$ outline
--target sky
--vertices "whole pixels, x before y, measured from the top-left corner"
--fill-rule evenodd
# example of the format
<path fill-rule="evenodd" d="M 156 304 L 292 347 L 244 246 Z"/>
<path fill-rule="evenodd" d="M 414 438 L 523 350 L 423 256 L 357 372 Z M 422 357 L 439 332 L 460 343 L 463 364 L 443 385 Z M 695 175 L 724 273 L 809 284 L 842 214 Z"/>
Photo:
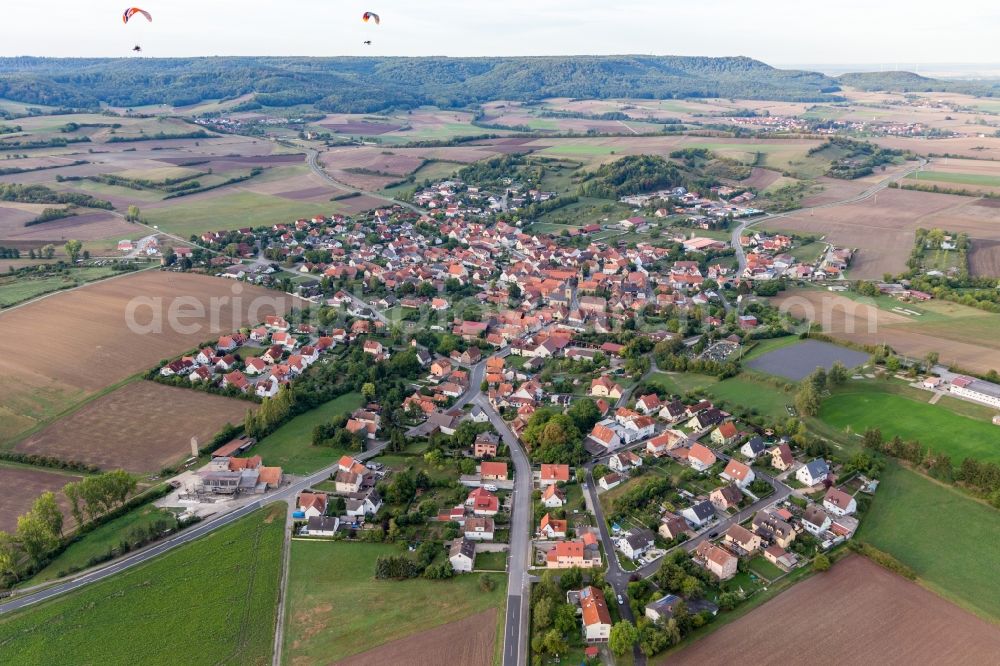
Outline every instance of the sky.
<path fill-rule="evenodd" d="M 633 54 L 722 56 L 745 55 L 776 65 L 838 63 L 864 63 L 870 68 L 915 69 L 922 63 L 996 63 L 1000 57 L 994 46 L 1000 23 L 1000 4 L 991 0 L 950 0 L 946 5 L 928 0 L 841 0 L 835 3 L 773 0 L 503 0 L 131 0 L 154 15 L 150 25 L 140 16 L 123 26 L 121 16 L 128 0 L 46 0 L 42 12 L 40 0 L 1 0 L 0 5 L 0 56 L 30 55 L 67 57 L 126 56 L 134 44 L 140 44 L 148 57 L 231 55 L 289 55 L 456 56 Z M 366 9 L 381 15 L 381 26 L 359 20 Z"/>

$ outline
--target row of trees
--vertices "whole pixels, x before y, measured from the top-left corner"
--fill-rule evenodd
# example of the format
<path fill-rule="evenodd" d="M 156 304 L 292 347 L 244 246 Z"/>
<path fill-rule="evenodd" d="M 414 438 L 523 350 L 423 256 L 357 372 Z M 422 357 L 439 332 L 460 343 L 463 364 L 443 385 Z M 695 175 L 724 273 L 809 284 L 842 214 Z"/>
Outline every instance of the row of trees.
<path fill-rule="evenodd" d="M 937 453 L 924 446 L 918 441 L 904 441 L 897 435 L 887 440 L 879 428 L 868 428 L 862 436 L 862 444 L 867 450 L 879 452 L 904 460 L 920 467 L 930 475 L 942 481 L 951 482 L 957 481 L 988 499 L 993 506 L 1000 508 L 1000 466 L 992 462 L 986 462 L 966 457 L 956 470 L 951 459 L 947 454 Z"/>
<path fill-rule="evenodd" d="M 66 484 L 63 488 L 64 493 L 70 502 L 70 509 L 77 524 L 81 526 L 110 510 L 123 506 L 128 498 L 137 488 L 137 479 L 124 470 L 114 470 L 96 476 L 86 477 L 79 481 Z"/>
<path fill-rule="evenodd" d="M 800 414 L 807 416 L 815 416 L 820 408 L 823 394 L 829 389 L 841 385 L 848 380 L 848 370 L 840 361 L 836 361 L 828 372 L 822 367 L 818 367 L 802 382 L 794 400 L 796 407 Z"/>
<path fill-rule="evenodd" d="M 0 531 L 0 573 L 17 579 L 20 569 L 18 544 L 33 566 L 38 564 L 43 558 L 59 546 L 63 535 L 63 517 L 52 491 L 47 491 L 39 497 L 28 512 L 18 517 L 16 532 L 13 536 Z"/>
<path fill-rule="evenodd" d="M 26 568 L 29 573 L 43 565 L 67 543 L 64 533 L 64 519 L 54 492 L 46 491 L 37 498 L 29 511 L 18 517 L 15 534 L 0 531 L 0 576 L 18 580 Z M 136 480 L 126 472 L 117 470 L 66 484 L 62 490 L 71 503 L 70 507 L 79 530 L 85 528 L 88 521 L 93 521 L 112 509 L 123 507 L 127 499 L 136 489 Z"/>

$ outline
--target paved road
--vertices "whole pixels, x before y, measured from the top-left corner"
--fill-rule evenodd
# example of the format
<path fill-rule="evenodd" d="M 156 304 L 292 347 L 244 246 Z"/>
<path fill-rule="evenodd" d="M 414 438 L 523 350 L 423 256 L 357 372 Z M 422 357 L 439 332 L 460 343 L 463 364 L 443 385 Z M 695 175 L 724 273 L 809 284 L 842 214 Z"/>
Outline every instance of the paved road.
<path fill-rule="evenodd" d="M 427 211 L 421 209 L 415 205 L 373 192 L 355 187 L 343 182 L 337 180 L 328 174 L 318 162 L 318 152 L 314 149 L 307 149 L 307 162 L 309 166 L 314 173 L 333 185 L 340 189 L 344 189 L 350 192 L 359 194 L 384 201 L 388 204 L 401 206 L 420 215 L 425 215 Z"/>
<path fill-rule="evenodd" d="M 530 557 L 531 504 L 532 494 L 532 470 L 526 454 L 517 438 L 490 403 L 486 396 L 478 390 L 478 384 L 474 384 L 472 401 L 483 409 L 492 424 L 507 445 L 514 463 L 515 477 L 513 495 L 513 507 L 510 525 L 510 551 L 508 571 L 508 593 L 504 642 L 503 666 L 522 666 L 526 663 L 528 632 L 528 604 L 523 601 L 530 598 L 530 585 L 527 574 Z"/>
<path fill-rule="evenodd" d="M 11 612 L 72 591 L 92 583 L 102 580 L 150 560 L 164 553 L 225 526 L 267 504 L 279 501 L 293 503 L 298 493 L 312 485 L 328 478 L 330 473 L 337 468 L 337 464 L 332 464 L 309 476 L 294 481 L 250 504 L 217 517 L 200 523 L 158 543 L 88 572 L 64 579 L 36 592 L 22 592 L 0 606 L 0 614 Z M 378 455 L 387 444 L 383 443 L 354 457 L 360 460 L 364 460 Z"/>
<path fill-rule="evenodd" d="M 765 480 L 774 488 L 775 492 L 733 515 L 723 519 L 696 536 L 675 547 L 680 547 L 690 553 L 694 551 L 700 543 L 710 538 L 710 534 L 723 534 L 731 525 L 739 524 L 751 518 L 756 512 L 780 502 L 787 498 L 792 493 L 792 489 L 777 479 L 758 470 L 754 470 L 756 477 Z M 661 562 L 657 560 L 637 569 L 642 578 L 647 578 L 657 572 Z M 714 450 L 713 451 L 720 460 L 728 461 L 731 456 Z"/>
<path fill-rule="evenodd" d="M 628 582 L 631 574 L 623 569 L 620 565 L 617 555 L 597 493 L 597 486 L 592 475 L 593 462 L 586 464 L 586 474 L 587 492 L 590 497 L 590 503 L 594 512 L 607 560 L 605 579 L 612 587 L 616 595 L 621 597 L 623 603 L 619 605 L 619 612 L 622 618 L 635 624 L 636 618 L 630 606 L 627 591 Z M 646 658 L 636 643 L 633 647 L 633 657 L 636 666 L 645 666 Z"/>
<path fill-rule="evenodd" d="M 746 266 L 746 257 L 739 240 L 748 228 L 770 220 L 796 215 L 806 211 L 824 209 L 863 201 L 876 195 L 894 182 L 901 180 L 910 174 L 922 168 L 927 162 L 925 158 L 920 158 L 917 165 L 897 174 L 888 177 L 880 181 L 871 187 L 858 194 L 848 198 L 815 206 L 805 207 L 786 212 L 768 215 L 751 220 L 746 220 L 732 230 L 731 237 L 731 244 L 736 253 L 739 265 L 737 275 L 742 276 Z"/>

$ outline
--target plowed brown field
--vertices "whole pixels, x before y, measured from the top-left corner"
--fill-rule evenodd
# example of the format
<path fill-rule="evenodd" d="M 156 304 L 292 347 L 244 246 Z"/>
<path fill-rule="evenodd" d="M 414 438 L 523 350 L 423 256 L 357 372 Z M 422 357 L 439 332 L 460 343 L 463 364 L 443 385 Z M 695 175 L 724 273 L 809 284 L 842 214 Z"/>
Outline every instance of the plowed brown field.
<path fill-rule="evenodd" d="M 0 401 L 0 443 L 9 442 L 33 426 L 69 408 L 83 398 L 157 364 L 162 359 L 171 357 L 280 310 L 285 311 L 292 306 L 292 298 L 282 293 L 202 275 L 148 271 L 63 292 L 0 314 Z M 131 331 L 125 319 L 131 301 L 139 297 L 162 313 L 162 331 L 144 334 Z M 190 328 L 181 329 L 169 326 L 169 309 L 177 297 L 186 297 L 189 304 L 201 303 L 204 314 L 179 320 Z M 152 308 L 144 305 L 135 310 L 135 320 L 141 324 L 151 323 Z M 236 309 L 233 300 L 236 294 L 241 299 Z M 210 317 L 213 309 L 216 313 L 214 328 Z M 192 312 L 190 304 L 180 311 Z M 212 308 L 213 297 L 218 307 Z"/>
<path fill-rule="evenodd" d="M 135 473 L 154 472 L 185 459 L 190 453 L 190 439 L 195 436 L 201 444 L 207 443 L 226 422 L 236 424 L 242 421 L 248 408 L 256 408 L 254 404 L 246 401 L 209 394 L 190 389 L 167 386 L 150 381 L 138 381 L 126 385 L 94 401 L 20 442 L 15 448 L 19 452 L 52 456 L 94 464 L 106 469 L 122 468 Z"/>
<path fill-rule="evenodd" d="M 488 666 L 492 663 L 496 628 L 496 609 L 492 609 L 471 616 L 465 619 L 440 626 L 431 630 L 390 642 L 379 647 L 337 662 L 340 666 L 382 666 L 388 664 L 406 664 L 410 666 L 438 666 L 444 664 L 453 664 L 465 666 Z"/>
<path fill-rule="evenodd" d="M 804 664 L 879 664 L 887 666 L 921 664 L 957 664 L 978 665 L 995 664 L 1000 650 L 1000 629 L 862 557 L 854 555 L 836 564 L 830 571 L 816 575 L 689 647 L 659 661 L 674 666 L 730 666 L 735 663 L 783 666 Z M 770 641 L 766 636 L 781 636 Z"/>

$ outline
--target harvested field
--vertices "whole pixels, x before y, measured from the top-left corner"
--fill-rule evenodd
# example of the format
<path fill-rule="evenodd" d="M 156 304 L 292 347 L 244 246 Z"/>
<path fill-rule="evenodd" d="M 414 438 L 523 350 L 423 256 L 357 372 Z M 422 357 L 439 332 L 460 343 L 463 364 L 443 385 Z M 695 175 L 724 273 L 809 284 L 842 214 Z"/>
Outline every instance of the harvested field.
<path fill-rule="evenodd" d="M 366 147 L 355 147 L 353 148 L 337 148 L 323 153 L 320 158 L 324 167 L 333 170 L 362 169 L 394 176 L 402 176 L 410 173 L 419 167 L 424 162 L 421 157 L 411 154 L 400 154 L 395 151 Z"/>
<path fill-rule="evenodd" d="M 0 221 L 0 239 L 5 240 L 31 241 L 61 245 L 68 239 L 85 240 L 101 239 L 119 235 L 134 233 L 137 228 L 121 218 L 104 211 L 86 212 L 84 211 L 77 215 L 26 227 L 23 222 L 6 224 Z"/>
<path fill-rule="evenodd" d="M 829 571 L 802 582 L 739 619 L 660 661 L 674 665 L 726 665 L 741 662 L 765 665 L 803 664 L 812 662 L 804 655 L 822 655 L 822 663 L 846 663 L 899 665 L 924 664 L 992 664 L 1000 652 L 1000 629 L 860 556 L 852 555 L 837 564 Z M 776 627 L 792 640 L 766 641 L 759 639 Z"/>
<path fill-rule="evenodd" d="M 197 437 L 199 442 L 208 442 L 226 422 L 240 424 L 248 409 L 257 407 L 248 401 L 208 394 L 190 389 L 162 385 L 151 381 L 136 381 L 95 400 L 19 443 L 14 449 L 18 452 L 53 456 L 97 465 L 105 469 L 123 468 L 133 473 L 149 473 L 177 463 L 190 455 L 190 437 Z"/>
<path fill-rule="evenodd" d="M 1000 240 L 972 240 L 972 248 L 968 256 L 970 273 L 975 276 L 1000 277 Z"/>
<path fill-rule="evenodd" d="M 320 123 L 320 126 L 328 129 L 336 133 L 372 136 L 400 130 L 402 126 L 397 124 L 362 121 L 354 121 L 356 122 L 338 123 Z"/>
<path fill-rule="evenodd" d="M 0 443 L 12 441 L 17 435 L 63 411 L 88 395 L 154 366 L 158 361 L 191 349 L 207 339 L 263 319 L 265 315 L 290 309 L 294 299 L 276 292 L 201 275 L 148 271 L 92 284 L 73 291 L 59 293 L 36 302 L 0 313 L 0 325 L 6 334 L 0 340 Z M 152 323 L 152 305 L 162 305 L 162 332 L 144 334 L 130 331 L 125 318 L 129 302 L 141 295 L 149 305 L 136 309 L 135 320 L 143 326 Z M 187 297 L 188 305 L 180 309 L 180 321 L 186 328 L 169 326 L 169 309 L 177 297 Z M 43 352 L 24 354 L 26 341 L 48 340 Z M 237 308 L 232 301 L 237 285 L 242 290 Z M 200 317 L 182 314 L 198 308 L 205 310 Z M 210 315 L 214 298 L 216 303 L 214 322 Z"/>
<path fill-rule="evenodd" d="M 918 154 L 925 155 L 934 154 L 939 155 L 948 154 L 974 159 L 993 160 L 1000 159 L 1000 139 L 995 137 L 961 136 L 930 140 L 918 138 L 896 137 L 880 137 L 872 138 L 872 142 L 884 147 L 913 151 Z"/>
<path fill-rule="evenodd" d="M 990 323 L 990 314 L 983 312 L 978 316 L 961 317 L 963 323 L 960 327 L 946 317 L 936 321 L 923 321 L 880 308 L 873 304 L 856 301 L 842 295 L 811 289 L 792 289 L 784 292 L 771 302 L 796 317 L 808 319 L 821 325 L 823 332 L 842 340 L 864 345 L 888 344 L 899 353 L 914 357 L 923 357 L 929 352 L 939 352 L 942 364 L 955 365 L 972 371 L 985 373 L 992 369 L 1000 369 L 1000 353 L 987 329 L 997 330 L 995 322 Z M 984 325 L 980 326 L 969 320 L 982 318 Z"/>
<path fill-rule="evenodd" d="M 369 651 L 335 662 L 343 666 L 380 666 L 384 664 L 407 664 L 411 666 L 436 666 L 440 664 L 461 664 L 465 666 L 488 666 L 492 663 L 495 639 L 496 609 L 490 609 L 456 622 L 451 623 L 408 637 L 396 640 Z"/>
<path fill-rule="evenodd" d="M 761 190 L 765 189 L 782 177 L 780 173 L 772 170 L 755 167 L 752 168 L 750 177 L 740 181 L 741 184 Z"/>
<path fill-rule="evenodd" d="M 817 340 L 806 340 L 799 343 L 779 348 L 761 355 L 747 364 L 752 369 L 798 381 L 803 379 L 820 366 L 828 370 L 833 366 L 834 362 L 841 361 L 848 369 L 864 364 L 869 358 L 868 354 Z"/>
<path fill-rule="evenodd" d="M 278 192 L 277 196 L 298 201 L 308 200 L 317 201 L 328 201 L 332 195 L 338 191 L 322 186 L 313 187 L 290 191 Z"/>
<path fill-rule="evenodd" d="M 950 231 L 968 233 L 971 238 L 1000 240 L 1000 210 L 976 205 L 976 199 L 959 196 L 891 189 L 880 192 L 877 196 L 855 203 L 797 212 L 761 224 L 766 229 L 824 235 L 827 241 L 839 246 L 855 248 L 859 250 L 849 269 L 849 277 L 860 279 L 880 279 L 884 272 L 898 273 L 906 270 L 906 261 L 911 253 L 915 229 L 939 227 Z M 807 200 L 808 206 L 825 203 L 820 199 Z M 847 191 L 842 190 L 835 198 L 841 198 Z"/>
<path fill-rule="evenodd" d="M 78 480 L 82 477 L 62 472 L 0 465 L 0 531 L 12 533 L 16 530 L 18 516 L 27 512 L 37 497 L 47 491 L 58 491 L 67 483 Z M 64 495 L 56 493 L 67 522 L 71 520 L 68 503 Z"/>

